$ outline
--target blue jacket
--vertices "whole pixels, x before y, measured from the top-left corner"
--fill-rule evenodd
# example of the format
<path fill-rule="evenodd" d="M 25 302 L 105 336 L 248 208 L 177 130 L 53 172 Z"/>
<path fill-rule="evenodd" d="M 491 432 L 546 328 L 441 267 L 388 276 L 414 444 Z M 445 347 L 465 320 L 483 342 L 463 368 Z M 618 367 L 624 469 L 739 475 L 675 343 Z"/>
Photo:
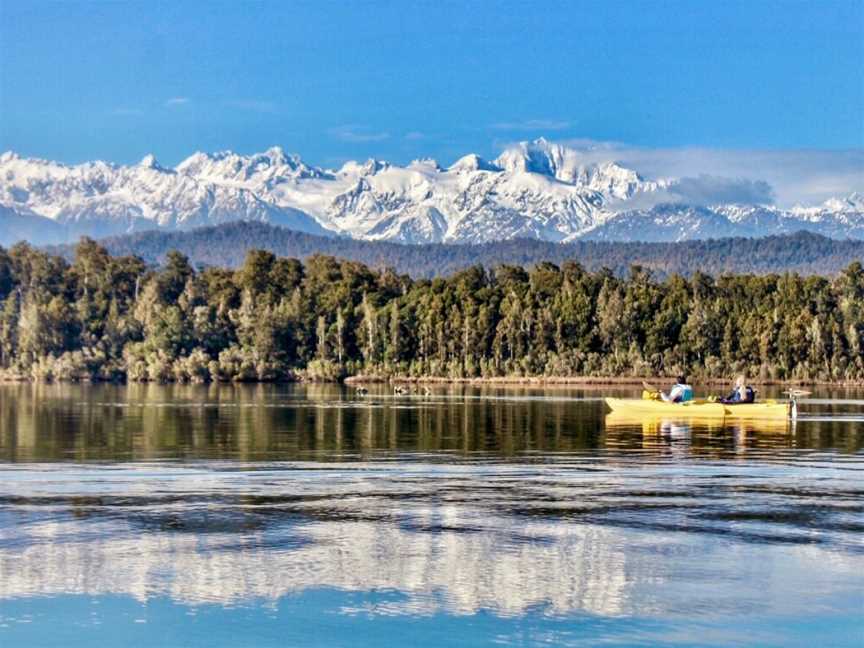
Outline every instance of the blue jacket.
<path fill-rule="evenodd" d="M 751 403 L 755 401 L 755 394 L 752 388 L 748 385 L 740 388 L 736 388 L 725 398 L 720 401 L 727 404 L 732 404 L 739 403 L 743 404 L 747 403 Z"/>

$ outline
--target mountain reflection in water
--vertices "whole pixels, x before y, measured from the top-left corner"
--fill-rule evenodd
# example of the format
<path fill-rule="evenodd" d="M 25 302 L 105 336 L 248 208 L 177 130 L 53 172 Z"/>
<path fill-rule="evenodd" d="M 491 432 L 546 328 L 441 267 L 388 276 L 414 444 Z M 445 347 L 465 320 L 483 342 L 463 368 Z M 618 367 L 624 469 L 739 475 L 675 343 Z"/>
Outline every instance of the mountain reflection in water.
<path fill-rule="evenodd" d="M 127 596 L 143 604 L 166 599 L 183 606 L 243 607 L 269 614 L 291 597 L 327 590 L 342 592 L 326 613 L 367 619 L 495 616 L 549 624 L 588 615 L 608 620 L 647 619 L 663 628 L 642 641 L 679 644 L 681 631 L 695 643 L 729 643 L 730 635 L 697 632 L 751 620 L 769 634 L 753 635 L 752 643 L 784 643 L 796 633 L 782 619 L 807 619 L 836 645 L 864 631 L 860 618 L 864 568 L 863 424 L 847 411 L 820 404 L 820 419 L 779 427 L 692 421 L 622 422 L 607 418 L 595 391 L 442 388 L 430 397 L 394 398 L 381 389 L 363 400 L 338 387 L 113 387 L 0 385 L 0 645 L 6 628 L 22 633 L 3 613 L 5 606 L 49 597 L 58 605 L 69 596 Z M 545 643 L 566 643 L 566 625 L 543 629 Z M 609 642 L 639 643 L 612 624 Z M 400 594 L 372 604 L 370 596 L 383 591 Z M 543 643 L 525 636 L 504 643 Z"/>

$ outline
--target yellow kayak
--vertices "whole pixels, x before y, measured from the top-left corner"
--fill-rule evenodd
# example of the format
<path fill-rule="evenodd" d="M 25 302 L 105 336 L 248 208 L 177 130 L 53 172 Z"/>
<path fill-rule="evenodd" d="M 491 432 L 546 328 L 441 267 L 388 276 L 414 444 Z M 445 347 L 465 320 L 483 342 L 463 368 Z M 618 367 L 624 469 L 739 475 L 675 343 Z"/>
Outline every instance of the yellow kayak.
<path fill-rule="evenodd" d="M 701 418 L 722 419 L 726 418 L 743 419 L 788 419 L 791 415 L 791 404 L 785 401 L 767 400 L 749 404 L 728 405 L 704 400 L 696 400 L 680 403 L 643 399 L 624 399 L 608 397 L 604 399 L 611 412 L 635 416 L 659 416 L 679 418 Z"/>

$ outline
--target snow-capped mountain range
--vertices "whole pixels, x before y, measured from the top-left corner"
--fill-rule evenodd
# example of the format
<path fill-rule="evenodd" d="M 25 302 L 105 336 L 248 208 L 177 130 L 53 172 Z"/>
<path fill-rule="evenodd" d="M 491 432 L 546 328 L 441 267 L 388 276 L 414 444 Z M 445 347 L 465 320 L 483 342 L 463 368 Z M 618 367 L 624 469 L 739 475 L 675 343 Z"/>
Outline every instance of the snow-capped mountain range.
<path fill-rule="evenodd" d="M 759 236 L 805 229 L 837 238 L 864 238 L 864 196 L 856 194 L 815 206 L 783 210 L 767 205 L 691 205 L 674 200 L 676 178 L 646 180 L 636 172 L 613 162 L 586 164 L 579 151 L 541 138 L 513 146 L 491 161 L 470 153 L 445 169 L 427 158 L 402 167 L 380 161 L 348 162 L 336 171 L 312 166 L 276 147 L 260 154 L 245 156 L 230 152 L 193 154 L 174 168 L 163 168 L 151 154 L 132 167 L 95 161 L 73 166 L 43 160 L 22 158 L 11 152 L 0 155 L 0 243 L 6 245 L 22 238 L 38 243 L 66 242 L 84 234 L 99 237 L 153 228 L 184 229 L 236 220 L 264 221 L 311 233 L 410 243 L 449 242 L 480 242 L 527 237 L 559 242 L 585 238 L 608 240 L 680 240 L 734 236 Z"/>

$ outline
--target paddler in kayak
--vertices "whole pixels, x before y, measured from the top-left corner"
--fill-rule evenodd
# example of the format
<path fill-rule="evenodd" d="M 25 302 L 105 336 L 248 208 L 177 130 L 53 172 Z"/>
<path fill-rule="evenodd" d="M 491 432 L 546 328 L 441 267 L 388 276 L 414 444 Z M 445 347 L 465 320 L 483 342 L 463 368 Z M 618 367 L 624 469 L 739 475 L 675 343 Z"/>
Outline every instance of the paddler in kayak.
<path fill-rule="evenodd" d="M 660 391 L 660 397 L 664 402 L 681 403 L 686 402 L 694 399 L 692 386 L 687 383 L 687 379 L 685 375 L 680 375 L 676 378 L 676 382 L 671 388 L 668 393 Z"/>
<path fill-rule="evenodd" d="M 747 385 L 746 377 L 743 374 L 736 377 L 735 381 L 735 385 L 732 391 L 725 397 L 719 400 L 720 403 L 731 405 L 738 404 L 749 404 L 755 402 L 755 392 L 751 386 Z"/>
<path fill-rule="evenodd" d="M 693 400 L 693 389 L 687 382 L 686 375 L 680 375 L 676 378 L 676 382 L 671 388 L 668 393 L 658 390 L 647 382 L 643 382 L 644 389 L 642 396 L 642 400 L 655 400 L 673 403 L 682 403 Z"/>

